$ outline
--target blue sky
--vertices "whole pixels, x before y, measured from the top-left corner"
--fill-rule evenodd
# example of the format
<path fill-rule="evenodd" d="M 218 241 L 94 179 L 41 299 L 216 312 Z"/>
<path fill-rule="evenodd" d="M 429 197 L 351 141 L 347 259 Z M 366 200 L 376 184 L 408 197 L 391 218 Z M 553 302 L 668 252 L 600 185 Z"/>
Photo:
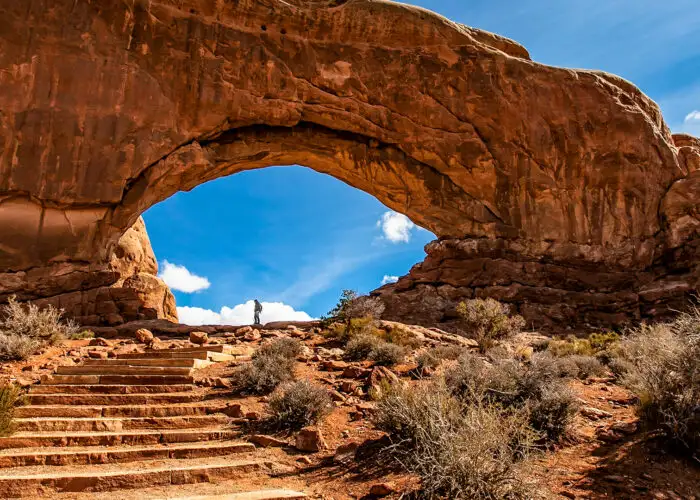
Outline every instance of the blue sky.
<path fill-rule="evenodd" d="M 257 296 L 264 304 L 263 321 L 317 317 L 330 309 L 344 287 L 366 292 L 375 288 L 387 277 L 403 275 L 425 256 L 423 246 L 434 237 L 398 214 L 392 213 L 374 198 L 335 179 L 302 167 L 277 167 L 241 173 L 205 184 L 188 193 L 180 193 L 151 208 L 144 216 L 162 274 L 175 293 L 182 322 L 246 324 L 252 316 L 251 300 Z M 534 60 L 551 65 L 609 71 L 629 79 L 659 103 L 672 130 L 700 134 L 700 5 L 697 0 L 506 0 L 421 0 L 409 2 L 438 12 L 454 20 L 512 38 L 526 46 Z"/>

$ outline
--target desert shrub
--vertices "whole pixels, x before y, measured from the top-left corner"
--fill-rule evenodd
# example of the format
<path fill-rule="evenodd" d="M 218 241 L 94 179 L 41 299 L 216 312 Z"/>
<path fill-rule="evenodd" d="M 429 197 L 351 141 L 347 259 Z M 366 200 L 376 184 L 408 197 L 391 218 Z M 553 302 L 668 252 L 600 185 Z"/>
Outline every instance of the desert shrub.
<path fill-rule="evenodd" d="M 332 321 L 347 322 L 351 319 L 356 318 L 369 318 L 376 319 L 380 318 L 385 308 L 384 304 L 379 297 L 359 296 L 356 291 L 346 289 L 342 291 L 341 297 L 335 307 L 324 316 L 324 321 L 328 322 Z"/>
<path fill-rule="evenodd" d="M 595 354 L 595 350 L 593 349 L 588 339 L 579 339 L 571 336 L 570 338 L 553 340 L 549 343 L 547 350 L 551 355 L 558 357 L 562 357 L 576 355 L 591 356 Z"/>
<path fill-rule="evenodd" d="M 383 343 L 383 341 L 379 337 L 368 334 L 361 334 L 351 338 L 345 346 L 345 354 L 348 359 L 352 361 L 364 360 L 368 358 L 373 350 L 379 345 Z"/>
<path fill-rule="evenodd" d="M 31 303 L 25 304 L 18 303 L 14 297 L 10 297 L 7 304 L 0 308 L 0 333 L 35 339 L 40 342 L 51 345 L 61 341 L 62 339 L 79 331 L 79 327 L 71 320 L 62 320 L 63 312 L 51 306 L 41 309 L 36 305 Z"/>
<path fill-rule="evenodd" d="M 647 427 L 663 430 L 673 443 L 695 454 L 700 450 L 700 313 L 696 310 L 689 314 L 684 314 L 671 324 L 645 325 L 631 332 L 620 344 L 619 355 L 623 383 L 639 396 L 639 409 L 640 417 Z"/>
<path fill-rule="evenodd" d="M 465 333 L 476 340 L 482 352 L 484 352 L 491 347 L 499 340 L 507 338 L 521 331 L 525 324 L 524 319 L 518 315 L 510 317 L 508 307 L 491 298 L 485 299 L 473 299 L 462 302 L 458 305 L 457 310 Z"/>
<path fill-rule="evenodd" d="M 78 333 L 78 326 L 70 320 L 62 320 L 62 311 L 51 306 L 41 309 L 36 304 L 19 304 L 14 297 L 10 297 L 7 304 L 0 307 L 0 359 L 7 360 L 19 360 L 26 359 L 44 345 L 53 345 L 65 338 Z"/>
<path fill-rule="evenodd" d="M 519 415 L 506 416 L 495 408 L 482 404 L 465 405 L 450 394 L 442 383 L 414 386 L 400 385 L 387 392 L 379 402 L 373 418 L 376 427 L 388 433 L 393 443 L 388 452 L 409 472 L 415 474 L 420 478 L 424 498 L 447 498 L 461 500 L 477 498 L 512 499 L 529 498 L 520 476 L 519 463 L 526 456 L 531 444 L 530 434 Z"/>
<path fill-rule="evenodd" d="M 323 322 L 330 324 L 332 321 L 343 322 L 350 318 L 347 317 L 347 310 L 352 302 L 357 299 L 358 295 L 355 291 L 346 289 L 342 291 L 342 292 L 337 304 L 326 315 L 322 317 Z"/>
<path fill-rule="evenodd" d="M 84 330 L 79 332 L 71 334 L 68 334 L 66 338 L 70 339 L 71 340 L 76 340 L 91 339 L 95 338 L 95 333 L 89 330 Z"/>
<path fill-rule="evenodd" d="M 291 338 L 279 338 L 264 344 L 253 354 L 253 358 L 264 356 L 277 356 L 290 359 L 294 359 L 301 354 L 303 346 L 301 342 L 297 339 Z"/>
<path fill-rule="evenodd" d="M 232 378 L 234 388 L 238 393 L 243 391 L 258 394 L 265 394 L 270 392 L 282 383 L 293 380 L 294 376 L 295 357 L 300 351 L 301 343 L 288 342 L 296 339 L 279 339 L 261 346 L 253 355 L 251 362 L 238 366 L 234 372 Z"/>
<path fill-rule="evenodd" d="M 269 402 L 269 408 L 272 415 L 271 421 L 278 427 L 282 428 L 297 429 L 317 423 L 332 410 L 332 402 L 327 390 L 304 380 L 282 385 L 272 395 Z"/>
<path fill-rule="evenodd" d="M 414 349 L 423 345 L 423 342 L 408 330 L 397 325 L 393 325 L 383 336 L 384 339 L 389 342 L 409 348 Z"/>
<path fill-rule="evenodd" d="M 345 309 L 344 314 L 346 318 L 366 318 L 379 319 L 385 310 L 385 306 L 382 300 L 378 297 L 360 296 L 349 301 Z"/>
<path fill-rule="evenodd" d="M 374 319 L 368 317 L 366 318 L 352 318 L 343 323 L 337 322 L 330 325 L 326 332 L 326 337 L 344 342 L 348 342 L 352 337 L 360 335 L 372 335 L 378 338 L 383 337 L 383 332 L 376 328 L 376 323 Z"/>
<path fill-rule="evenodd" d="M 14 385 L 4 385 L 0 387 L 0 436 L 6 436 L 11 434 L 14 430 L 14 425 L 13 421 L 15 408 L 23 402 L 23 394 L 20 388 Z"/>
<path fill-rule="evenodd" d="M 490 364 L 472 354 L 465 354 L 459 358 L 459 362 L 445 373 L 446 386 L 458 397 L 469 404 L 483 401 L 510 411 L 526 410 L 529 416 L 529 424 L 547 441 L 557 441 L 564 435 L 572 422 L 576 407 L 576 403 L 564 380 L 561 379 L 560 367 L 550 356 L 534 355 L 530 363 L 524 364 L 512 359 L 502 359 Z"/>
<path fill-rule="evenodd" d="M 597 332 L 589 335 L 588 340 L 591 347 L 596 353 L 608 349 L 612 346 L 620 341 L 620 337 L 617 333 L 613 332 Z"/>
<path fill-rule="evenodd" d="M 385 366 L 392 366 L 403 361 L 406 355 L 406 350 L 404 347 L 394 344 L 386 342 L 381 342 L 373 348 L 369 354 L 368 359 L 374 361 L 376 365 Z"/>
<path fill-rule="evenodd" d="M 0 361 L 15 361 L 24 360 L 28 358 L 38 350 L 42 344 L 36 339 L 29 337 L 24 337 L 16 335 L 8 335 L 0 332 Z"/>
<path fill-rule="evenodd" d="M 533 362 L 541 370 L 546 370 L 557 377 L 568 378 L 579 378 L 584 380 L 591 376 L 602 376 L 606 374 L 606 368 L 596 357 L 580 355 L 573 355 L 561 357 L 552 356 L 549 352 L 542 352 L 533 356 Z"/>
<path fill-rule="evenodd" d="M 569 358 L 577 367 L 576 377 L 584 380 L 589 377 L 599 377 L 606 374 L 606 368 L 597 358 L 592 356 L 574 355 Z"/>
<path fill-rule="evenodd" d="M 459 346 L 440 346 L 431 348 L 424 351 L 417 356 L 418 369 L 431 368 L 436 368 L 445 360 L 455 360 L 461 356 L 464 352 L 464 348 Z"/>
<path fill-rule="evenodd" d="M 541 433 L 547 442 L 556 442 L 566 435 L 577 411 L 575 396 L 564 384 L 554 384 L 544 387 L 536 398 L 529 399 L 526 404 L 529 423 L 531 427 Z"/>

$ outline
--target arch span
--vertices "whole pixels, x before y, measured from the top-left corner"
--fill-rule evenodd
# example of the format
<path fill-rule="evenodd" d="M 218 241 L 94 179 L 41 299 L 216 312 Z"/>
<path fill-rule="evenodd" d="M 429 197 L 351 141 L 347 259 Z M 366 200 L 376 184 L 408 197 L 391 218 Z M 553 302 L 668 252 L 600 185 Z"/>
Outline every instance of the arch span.
<path fill-rule="evenodd" d="M 651 313 L 670 296 L 678 298 L 696 286 L 696 273 L 688 263 L 688 242 L 694 241 L 694 214 L 667 216 L 666 194 L 685 179 L 697 153 L 697 143 L 676 147 L 656 105 L 631 84 L 610 74 L 548 67 L 531 61 L 526 50 L 515 42 L 452 22 L 426 10 L 380 0 L 240 0 L 232 3 L 209 0 L 56 0 L 48 10 L 39 2 L 0 1 L 4 15 L 0 21 L 0 136 L 3 145 L 0 167 L 0 274 L 0 297 L 19 292 L 25 300 L 44 299 L 73 307 L 73 314 L 95 323 L 166 314 L 167 306 L 140 307 L 144 294 L 123 284 L 128 278 L 154 271 L 121 247 L 120 239 L 148 207 L 180 190 L 245 169 L 296 163 L 327 173 L 371 194 L 438 235 L 443 241 L 430 247 L 428 261 L 395 286 L 380 290 L 392 315 L 420 319 L 431 306 L 443 321 L 458 298 L 486 294 L 515 302 L 529 318 L 579 319 L 578 303 L 608 322 Z M 113 297 L 107 313 L 86 312 L 98 289 L 110 296 L 132 290 L 126 309 Z M 679 246 L 668 245 L 669 225 L 683 217 L 684 230 Z M 667 264 L 674 248 L 686 248 L 681 269 Z M 156 280 L 148 283 L 164 304 L 168 293 Z M 412 309 L 407 312 L 393 303 L 398 293 Z"/>

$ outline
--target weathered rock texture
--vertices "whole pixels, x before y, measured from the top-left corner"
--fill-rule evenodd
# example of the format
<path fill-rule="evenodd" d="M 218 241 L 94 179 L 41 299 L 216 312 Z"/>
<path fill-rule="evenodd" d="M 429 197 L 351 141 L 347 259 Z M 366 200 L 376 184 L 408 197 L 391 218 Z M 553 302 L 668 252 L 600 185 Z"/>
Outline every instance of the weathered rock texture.
<path fill-rule="evenodd" d="M 605 73 L 554 68 L 532 62 L 524 48 L 509 40 L 460 25 L 421 9 L 378 0 L 239 0 L 231 3 L 212 0 L 53 0 L 50 8 L 38 1 L 0 0 L 0 265 L 6 294 L 23 290 L 33 268 L 45 273 L 30 288 L 36 298 L 112 287 L 119 279 L 105 271 L 121 237 L 148 207 L 178 192 L 224 175 L 272 165 L 301 164 L 336 177 L 371 194 L 446 240 L 432 246 L 427 262 L 394 288 L 400 297 L 388 310 L 395 317 L 422 282 L 427 292 L 445 301 L 475 293 L 494 293 L 533 311 L 533 319 L 544 312 L 557 321 L 582 305 L 608 312 L 610 318 L 638 316 L 697 284 L 690 264 L 695 248 L 692 177 L 698 161 L 697 141 L 683 137 L 676 147 L 656 105 L 630 83 Z M 126 289 L 163 291 L 159 283 L 137 277 Z M 645 289 L 655 290 L 651 307 L 641 306 Z M 491 284 L 477 285 L 489 272 L 495 276 Z M 140 294 L 153 311 L 152 293 Z M 100 322 L 107 314 L 82 314 Z M 57 278 L 67 268 L 71 279 Z"/>
<path fill-rule="evenodd" d="M 139 218 L 134 226 L 128 229 L 114 247 L 108 262 L 83 263 L 63 262 L 32 268 L 26 271 L 0 273 L 0 301 L 14 294 L 21 301 L 34 301 L 41 305 L 51 305 L 65 310 L 67 315 L 86 325 L 116 325 L 129 321 L 161 318 L 176 321 L 177 317 L 174 297 L 164 282 L 157 277 L 157 262 L 150 244 L 143 219 Z"/>

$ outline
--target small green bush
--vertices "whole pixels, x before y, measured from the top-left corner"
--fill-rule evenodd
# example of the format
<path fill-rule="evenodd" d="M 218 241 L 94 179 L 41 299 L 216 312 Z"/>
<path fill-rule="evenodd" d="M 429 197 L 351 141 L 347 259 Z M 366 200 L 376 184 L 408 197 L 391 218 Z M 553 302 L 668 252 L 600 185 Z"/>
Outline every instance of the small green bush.
<path fill-rule="evenodd" d="M 367 318 L 374 320 L 379 319 L 384 311 L 385 306 L 381 299 L 377 297 L 359 296 L 356 291 L 346 289 L 342 291 L 341 297 L 335 307 L 323 318 L 324 322 L 329 323 L 333 321 L 343 322 L 347 323 L 350 319 Z"/>
<path fill-rule="evenodd" d="M 600 377 L 606 375 L 606 367 L 595 357 L 589 356 L 575 355 L 570 357 L 570 358 L 577 367 L 576 377 L 584 380 L 590 377 Z"/>
<path fill-rule="evenodd" d="M 14 385 L 4 385 L 0 387 L 0 436 L 8 436 L 14 432 L 14 417 L 15 407 L 23 403 L 23 394 L 20 388 Z"/>
<path fill-rule="evenodd" d="M 592 348 L 596 353 L 607 349 L 616 344 L 620 341 L 620 337 L 617 333 L 613 332 L 597 332 L 589 335 L 588 340 Z"/>
<path fill-rule="evenodd" d="M 510 317 L 508 307 L 491 298 L 485 299 L 473 299 L 462 302 L 458 305 L 457 310 L 463 328 L 466 334 L 476 340 L 481 351 L 484 352 L 495 345 L 497 341 L 508 338 L 520 332 L 525 325 L 524 319 L 517 315 Z"/>
<path fill-rule="evenodd" d="M 374 361 L 376 365 L 385 366 L 392 366 L 403 361 L 406 355 L 406 351 L 404 347 L 398 345 L 385 342 L 381 342 L 373 348 L 369 354 L 368 359 Z"/>
<path fill-rule="evenodd" d="M 91 339 L 95 338 L 95 333 L 89 330 L 83 330 L 83 331 L 76 333 L 67 335 L 67 338 L 71 340 L 78 340 Z"/>
<path fill-rule="evenodd" d="M 272 394 L 269 403 L 269 408 L 272 415 L 272 422 L 279 428 L 299 429 L 317 423 L 332 410 L 332 402 L 327 390 L 304 380 L 283 385 Z"/>
<path fill-rule="evenodd" d="M 556 442 L 566 435 L 577 412 L 576 400 L 573 394 L 566 386 L 559 384 L 555 384 L 543 388 L 536 398 L 529 399 L 526 403 L 526 407 L 529 417 L 529 422 L 532 428 L 543 434 L 546 441 L 551 442 Z"/>
<path fill-rule="evenodd" d="M 590 342 L 586 339 L 580 339 L 573 337 L 572 338 L 561 340 L 552 340 L 548 346 L 547 352 L 556 357 L 562 357 L 575 355 L 592 356 L 596 353 L 592 347 Z"/>
<path fill-rule="evenodd" d="M 399 326 L 392 326 L 382 337 L 388 342 L 412 349 L 418 348 L 423 345 L 423 342 L 408 330 Z"/>

